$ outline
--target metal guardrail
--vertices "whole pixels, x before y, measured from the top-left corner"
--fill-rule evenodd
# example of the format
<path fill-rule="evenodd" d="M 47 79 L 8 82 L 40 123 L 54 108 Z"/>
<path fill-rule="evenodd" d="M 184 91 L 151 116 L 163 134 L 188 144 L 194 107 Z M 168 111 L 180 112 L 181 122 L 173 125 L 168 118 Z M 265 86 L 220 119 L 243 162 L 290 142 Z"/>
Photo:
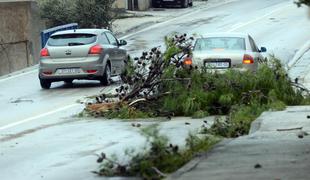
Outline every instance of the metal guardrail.
<path fill-rule="evenodd" d="M 47 41 L 52 34 L 58 31 L 67 30 L 76 29 L 78 28 L 78 24 L 76 23 L 70 23 L 72 24 L 68 24 L 47 29 L 41 32 L 41 46 L 42 48 L 46 45 Z"/>

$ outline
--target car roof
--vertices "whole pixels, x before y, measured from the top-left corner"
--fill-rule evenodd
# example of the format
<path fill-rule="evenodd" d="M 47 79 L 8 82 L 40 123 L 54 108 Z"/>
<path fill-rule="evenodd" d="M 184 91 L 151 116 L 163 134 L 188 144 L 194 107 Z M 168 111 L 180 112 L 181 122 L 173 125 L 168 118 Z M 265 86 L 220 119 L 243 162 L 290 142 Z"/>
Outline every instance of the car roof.
<path fill-rule="evenodd" d="M 59 35 L 66 34 L 79 33 L 94 34 L 99 34 L 103 32 L 107 32 L 110 30 L 104 29 L 74 29 L 70 30 L 65 30 L 56 32 L 51 35 Z"/>
<path fill-rule="evenodd" d="M 246 38 L 250 35 L 246 33 L 238 33 L 226 32 L 222 32 L 220 33 L 210 33 L 204 34 L 200 36 L 201 38 L 216 37 L 235 37 Z"/>

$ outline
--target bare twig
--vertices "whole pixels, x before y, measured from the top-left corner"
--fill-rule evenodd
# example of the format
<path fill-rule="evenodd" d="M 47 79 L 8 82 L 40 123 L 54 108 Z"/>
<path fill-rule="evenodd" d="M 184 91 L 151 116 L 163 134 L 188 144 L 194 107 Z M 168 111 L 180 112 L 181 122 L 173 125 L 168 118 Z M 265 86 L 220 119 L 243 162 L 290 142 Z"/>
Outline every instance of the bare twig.
<path fill-rule="evenodd" d="M 131 104 L 130 102 L 128 106 L 132 106 L 137 103 L 142 102 L 148 101 L 144 98 L 140 98 L 142 99 L 137 99 L 131 102 Z"/>
<path fill-rule="evenodd" d="M 295 127 L 297 128 L 293 128 L 281 129 L 277 129 L 277 131 L 291 131 L 298 130 L 302 130 L 303 127 Z"/>

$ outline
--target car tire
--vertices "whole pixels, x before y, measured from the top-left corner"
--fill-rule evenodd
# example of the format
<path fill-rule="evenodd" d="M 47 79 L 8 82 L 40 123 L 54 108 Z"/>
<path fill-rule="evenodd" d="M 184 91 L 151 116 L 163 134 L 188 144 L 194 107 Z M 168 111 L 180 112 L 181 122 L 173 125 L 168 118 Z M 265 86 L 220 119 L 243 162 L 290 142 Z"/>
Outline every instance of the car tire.
<path fill-rule="evenodd" d="M 101 84 L 106 86 L 107 85 L 111 84 L 111 69 L 109 64 L 105 64 L 107 65 L 105 66 L 103 75 L 100 80 Z"/>
<path fill-rule="evenodd" d="M 161 6 L 159 5 L 154 1 L 156 0 L 153 0 L 152 3 L 152 7 L 155 8 L 159 8 Z"/>
<path fill-rule="evenodd" d="M 50 80 L 40 79 L 40 84 L 43 89 L 50 89 L 51 85 L 51 81 Z"/>
<path fill-rule="evenodd" d="M 182 3 L 182 8 L 187 8 L 189 4 L 188 0 L 184 0 L 183 5 Z"/>
<path fill-rule="evenodd" d="M 193 1 L 192 1 L 188 4 L 191 8 L 193 5 Z"/>
<path fill-rule="evenodd" d="M 73 83 L 73 79 L 67 79 L 69 80 L 65 80 L 63 81 L 67 84 L 72 84 Z"/>

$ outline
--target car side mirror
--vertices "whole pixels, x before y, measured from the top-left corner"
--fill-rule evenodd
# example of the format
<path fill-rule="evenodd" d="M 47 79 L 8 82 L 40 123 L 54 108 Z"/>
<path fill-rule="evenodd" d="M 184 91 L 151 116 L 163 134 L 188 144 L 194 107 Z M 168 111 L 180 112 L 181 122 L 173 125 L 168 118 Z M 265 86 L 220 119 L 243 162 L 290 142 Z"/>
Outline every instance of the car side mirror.
<path fill-rule="evenodd" d="M 127 45 L 127 41 L 123 40 L 119 40 L 119 46 L 122 46 Z"/>
<path fill-rule="evenodd" d="M 261 47 L 260 52 L 267 52 L 267 51 L 266 47 Z"/>

